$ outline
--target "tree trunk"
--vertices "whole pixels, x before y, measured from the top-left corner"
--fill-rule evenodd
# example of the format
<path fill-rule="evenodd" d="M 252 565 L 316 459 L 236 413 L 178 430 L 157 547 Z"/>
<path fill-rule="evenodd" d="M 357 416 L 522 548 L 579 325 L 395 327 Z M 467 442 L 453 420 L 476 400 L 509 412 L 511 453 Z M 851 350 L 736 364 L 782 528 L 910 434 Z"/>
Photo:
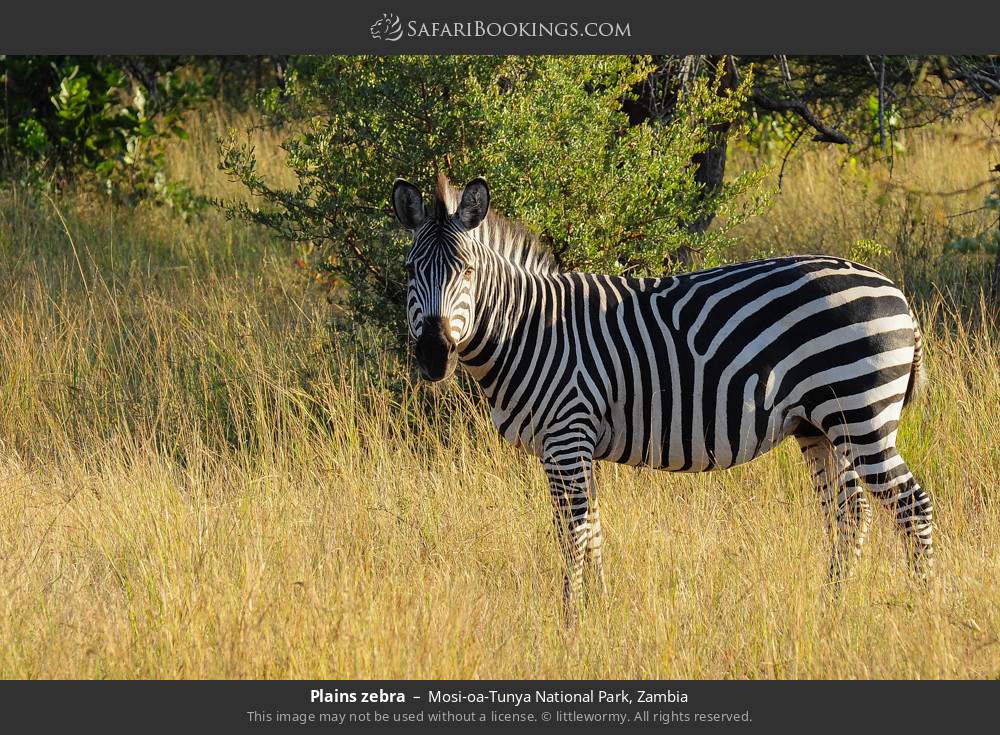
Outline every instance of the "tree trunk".
<path fill-rule="evenodd" d="M 696 168 L 694 178 L 701 186 L 697 201 L 701 203 L 717 194 L 723 186 L 727 153 L 727 146 L 731 123 L 723 123 L 710 127 L 709 132 L 714 144 L 691 159 Z M 667 118 L 673 111 L 674 105 L 665 100 L 655 98 L 661 93 L 644 81 L 634 88 L 635 95 L 622 100 L 622 109 L 628 116 L 630 125 L 639 125 L 647 122 L 655 124 Z M 654 57 L 654 61 L 662 68 L 667 68 L 674 64 L 679 64 L 679 68 L 673 70 L 673 87 L 677 95 L 683 94 L 689 76 L 704 64 L 705 68 L 714 69 L 724 57 L 716 56 L 701 57 L 689 56 L 672 62 L 670 57 Z M 670 271 L 679 263 L 686 267 L 690 264 L 694 252 L 689 246 L 683 246 L 664 259 L 664 269 Z M 698 235 L 706 231 L 716 216 L 714 211 L 708 211 L 695 221 L 684 223 L 684 228 L 693 235 Z M 719 84 L 718 95 L 738 87 L 738 80 L 733 63 L 728 63 Z"/>
<path fill-rule="evenodd" d="M 698 198 L 699 202 L 703 202 L 718 193 L 723 186 L 727 156 L 728 134 L 732 124 L 727 122 L 710 127 L 712 137 L 716 140 L 715 144 L 693 157 L 693 161 L 697 166 L 694 178 L 702 187 Z M 693 234 L 700 234 L 706 231 L 714 219 L 716 214 L 713 210 L 706 213 L 699 219 L 687 225 L 686 229 Z"/>
<path fill-rule="evenodd" d="M 702 187 L 697 198 L 700 204 L 713 197 L 722 189 L 725 173 L 729 132 L 732 124 L 727 122 L 709 127 L 710 136 L 715 142 L 709 148 L 693 157 L 692 161 L 697 167 L 694 178 Z M 685 229 L 693 235 L 700 235 L 706 231 L 716 216 L 716 212 L 712 208 L 696 220 L 686 224 Z M 726 92 L 735 90 L 738 84 L 733 63 L 727 63 L 716 94 L 721 96 Z M 690 266 L 694 250 L 685 245 L 672 255 L 670 260 L 681 263 L 686 267 Z M 706 60 L 710 68 L 716 68 L 721 57 L 710 57 Z M 669 261 L 664 266 L 672 265 Z"/>

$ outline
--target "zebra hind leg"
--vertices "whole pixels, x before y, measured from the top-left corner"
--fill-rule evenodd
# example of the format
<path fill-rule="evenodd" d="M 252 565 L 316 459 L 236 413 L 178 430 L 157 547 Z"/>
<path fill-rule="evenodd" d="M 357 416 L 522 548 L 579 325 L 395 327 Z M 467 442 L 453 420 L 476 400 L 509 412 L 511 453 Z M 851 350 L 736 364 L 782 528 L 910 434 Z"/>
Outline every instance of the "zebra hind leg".
<path fill-rule="evenodd" d="M 858 476 L 847 459 L 835 451 L 829 440 L 819 431 L 808 425 L 796 433 L 796 438 L 810 471 L 825 514 L 828 519 L 828 526 L 832 540 L 832 549 L 829 570 L 829 579 L 838 590 L 841 583 L 849 577 L 852 567 L 860 557 L 871 521 L 871 509 Z"/>
<path fill-rule="evenodd" d="M 933 550 L 932 503 L 930 495 L 920 486 L 892 442 L 887 442 L 884 447 L 874 452 L 851 452 L 854 468 L 873 495 L 886 507 L 892 510 L 897 527 L 903 535 L 913 572 L 920 579 L 926 582 L 933 570 Z"/>

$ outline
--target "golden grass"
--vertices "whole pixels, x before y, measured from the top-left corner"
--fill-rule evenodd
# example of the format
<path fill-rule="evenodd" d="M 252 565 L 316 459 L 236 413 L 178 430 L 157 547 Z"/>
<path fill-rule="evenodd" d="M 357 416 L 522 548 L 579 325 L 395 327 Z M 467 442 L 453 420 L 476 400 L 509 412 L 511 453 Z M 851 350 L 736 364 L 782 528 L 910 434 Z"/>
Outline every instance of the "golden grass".
<path fill-rule="evenodd" d="M 246 191 L 240 183 L 231 180 L 225 172 L 219 170 L 219 140 L 234 134 L 240 142 L 245 142 L 255 147 L 257 170 L 271 185 L 294 188 L 296 181 L 294 174 L 286 165 L 286 157 L 280 142 L 292 132 L 288 127 L 278 130 L 266 126 L 258 114 L 252 111 L 241 113 L 235 112 L 219 101 L 188 113 L 184 126 L 187 139 L 173 139 L 168 143 L 165 153 L 166 172 L 171 179 L 195 183 L 200 194 L 225 200 L 246 198 Z"/>
<path fill-rule="evenodd" d="M 566 632 L 561 619 L 559 564 L 543 474 L 533 459 L 503 444 L 482 409 L 454 388 L 435 398 L 408 384 L 409 371 L 354 332 L 330 334 L 328 308 L 294 272 L 287 249 L 255 231 L 213 216 L 185 225 L 159 210 L 128 213 L 70 197 L 39 203 L 5 191 L 0 219 L 0 677 L 833 677 L 995 677 L 1000 675 L 1000 372 L 997 332 L 985 321 L 924 303 L 931 390 L 905 415 L 900 441 L 903 454 L 936 501 L 939 574 L 928 595 L 906 577 L 901 544 L 885 514 L 878 513 L 863 562 L 840 602 L 831 599 L 825 584 L 829 540 L 798 449 L 789 444 L 747 466 L 728 472 L 690 476 L 600 466 L 608 596 L 587 602 L 581 626 Z"/>

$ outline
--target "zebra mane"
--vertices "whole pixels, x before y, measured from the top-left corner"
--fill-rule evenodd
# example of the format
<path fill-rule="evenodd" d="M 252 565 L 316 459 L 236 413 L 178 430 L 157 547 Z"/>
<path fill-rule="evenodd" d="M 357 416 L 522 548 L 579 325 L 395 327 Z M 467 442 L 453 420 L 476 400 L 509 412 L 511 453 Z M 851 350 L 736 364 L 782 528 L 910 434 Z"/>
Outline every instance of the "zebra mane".
<path fill-rule="evenodd" d="M 492 249 L 506 259 L 530 271 L 540 273 L 554 273 L 560 270 L 554 254 L 537 236 L 520 223 L 514 222 L 499 214 L 491 207 L 486 218 L 475 231 L 475 236 L 484 245 Z M 450 215 L 457 211 L 463 190 L 452 185 L 445 173 L 441 172 L 437 178 L 436 197 L 437 205 L 435 209 L 439 217 Z"/>

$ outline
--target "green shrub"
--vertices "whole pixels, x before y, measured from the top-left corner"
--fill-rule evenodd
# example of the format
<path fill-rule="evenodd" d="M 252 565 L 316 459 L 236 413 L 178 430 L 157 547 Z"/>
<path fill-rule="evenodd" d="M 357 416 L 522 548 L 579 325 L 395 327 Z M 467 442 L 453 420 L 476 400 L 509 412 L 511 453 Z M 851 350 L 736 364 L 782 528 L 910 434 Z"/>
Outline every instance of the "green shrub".
<path fill-rule="evenodd" d="M 18 176 L 35 186 L 62 186 L 71 182 L 98 187 L 120 202 L 133 203 L 144 198 L 159 201 L 187 212 L 199 205 L 198 197 L 184 183 L 168 181 L 164 173 L 164 143 L 172 137 L 186 137 L 180 119 L 185 111 L 202 99 L 203 81 L 186 71 L 181 59 L 169 57 L 135 58 L 48 56 L 16 57 L 0 56 L 0 82 L 4 89 L 4 114 L 0 122 L 0 138 L 3 142 L 2 172 L 7 177 Z"/>
<path fill-rule="evenodd" d="M 384 324 L 401 324 L 402 264 L 409 241 L 392 219 L 389 195 L 393 178 L 403 175 L 429 193 L 437 171 L 445 171 L 458 185 L 478 174 L 489 179 L 497 209 L 525 222 L 553 247 L 563 267 L 639 275 L 662 273 L 681 244 L 694 248 L 704 262 L 713 262 L 729 246 L 729 229 L 762 206 L 764 198 L 759 172 L 743 174 L 707 197 L 694 177 L 693 157 L 717 142 L 713 126 L 726 121 L 737 123 L 729 134 L 739 134 L 750 76 L 731 94 L 714 81 L 701 79 L 690 88 L 669 122 L 631 125 L 621 105 L 654 70 L 649 58 L 640 57 L 306 57 L 291 64 L 284 91 L 264 95 L 262 107 L 273 122 L 288 122 L 292 131 L 284 143 L 298 185 L 290 190 L 274 186 L 257 173 L 253 148 L 234 133 L 224 146 L 222 168 L 246 186 L 253 199 L 227 203 L 228 213 L 269 226 L 286 238 L 313 244 L 315 261 L 342 281 L 354 314 Z M 709 232 L 693 235 L 686 226 L 699 221 L 708 210 L 723 215 Z"/>

